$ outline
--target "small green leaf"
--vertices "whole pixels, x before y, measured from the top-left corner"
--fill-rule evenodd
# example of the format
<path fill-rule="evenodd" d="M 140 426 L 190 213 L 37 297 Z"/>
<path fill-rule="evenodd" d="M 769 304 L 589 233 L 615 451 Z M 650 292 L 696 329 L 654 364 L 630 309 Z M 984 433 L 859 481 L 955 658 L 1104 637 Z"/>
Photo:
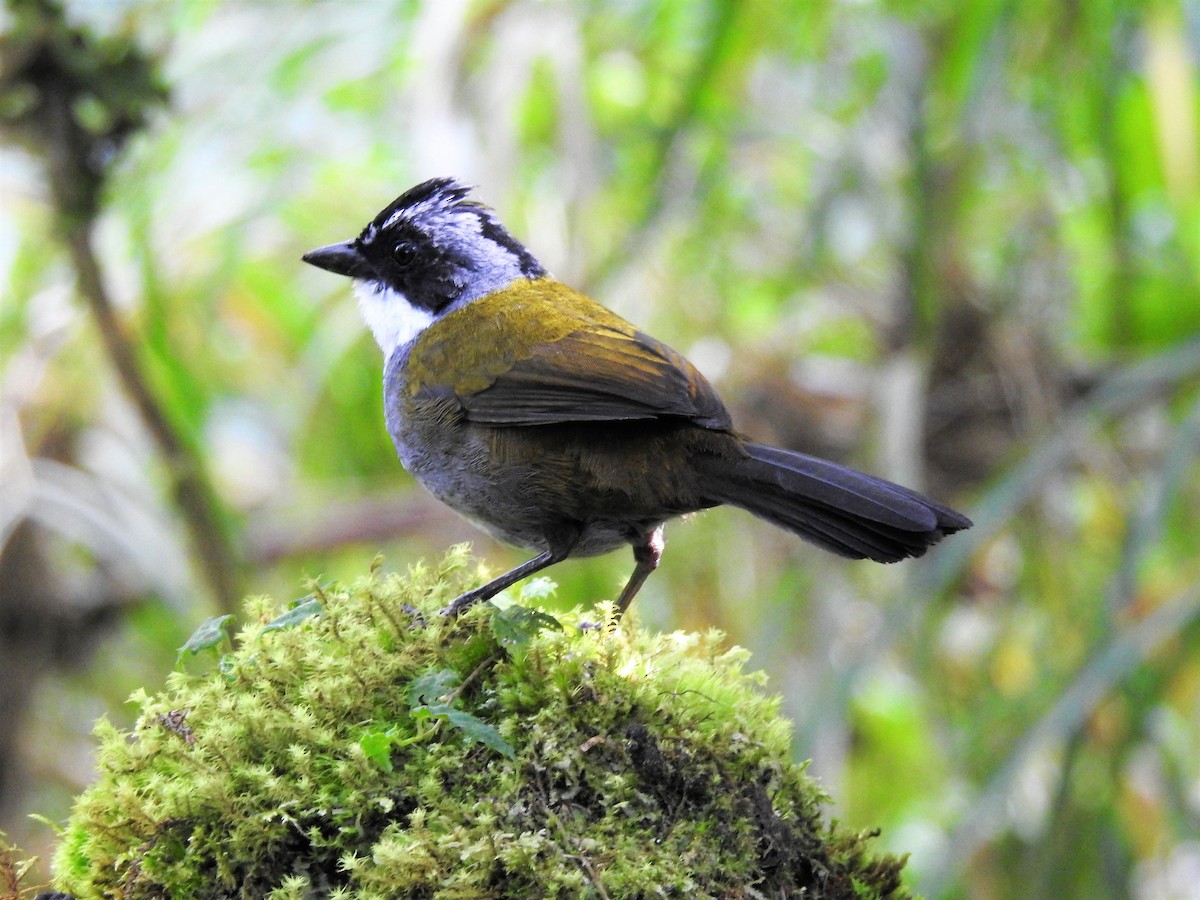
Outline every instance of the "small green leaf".
<path fill-rule="evenodd" d="M 314 616 L 320 615 L 323 611 L 323 607 L 319 599 L 311 595 L 292 604 L 288 610 L 264 626 L 261 633 L 265 633 L 270 631 L 291 628 Z"/>
<path fill-rule="evenodd" d="M 494 611 L 492 618 L 492 627 L 494 635 L 501 644 L 522 647 L 529 643 L 538 632 L 547 628 L 562 631 L 562 625 L 557 619 L 542 611 L 515 605 Z"/>
<path fill-rule="evenodd" d="M 439 700 L 452 692 L 461 679 L 457 672 L 451 669 L 442 669 L 427 672 L 411 681 L 409 694 L 410 704 L 414 709 L 420 706 Z"/>
<path fill-rule="evenodd" d="M 462 732 L 465 738 L 472 742 L 480 743 L 510 759 L 515 758 L 515 750 L 501 735 L 498 730 L 471 714 L 461 710 L 448 709 L 444 713 L 450 724 Z"/>
<path fill-rule="evenodd" d="M 213 617 L 202 622 L 178 651 L 177 666 L 181 664 L 186 658 L 217 647 L 224 641 L 230 641 L 227 631 L 228 624 L 234 617 L 229 614 Z"/>
<path fill-rule="evenodd" d="M 358 743 L 364 754 L 385 772 L 390 773 L 395 770 L 391 758 L 391 750 L 396 738 L 393 728 L 385 731 L 371 731 L 361 736 Z"/>
<path fill-rule="evenodd" d="M 458 729 L 469 741 L 478 742 L 510 758 L 515 757 L 515 751 L 501 736 L 497 730 L 471 714 L 455 708 L 445 699 L 451 696 L 462 678 L 451 668 L 427 672 L 412 681 L 409 692 L 412 718 L 418 722 L 433 718 L 444 720 L 452 727 Z"/>

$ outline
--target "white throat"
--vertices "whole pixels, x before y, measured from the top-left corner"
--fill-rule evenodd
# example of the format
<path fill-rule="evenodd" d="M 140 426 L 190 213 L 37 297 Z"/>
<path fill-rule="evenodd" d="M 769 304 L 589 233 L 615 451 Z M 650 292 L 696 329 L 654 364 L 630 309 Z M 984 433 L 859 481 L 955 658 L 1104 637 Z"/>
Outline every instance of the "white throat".
<path fill-rule="evenodd" d="M 410 342 L 429 326 L 435 317 L 427 310 L 412 305 L 405 294 L 375 282 L 357 279 L 354 282 L 354 291 L 362 315 L 384 354 L 385 359 L 389 358 L 394 350 Z"/>

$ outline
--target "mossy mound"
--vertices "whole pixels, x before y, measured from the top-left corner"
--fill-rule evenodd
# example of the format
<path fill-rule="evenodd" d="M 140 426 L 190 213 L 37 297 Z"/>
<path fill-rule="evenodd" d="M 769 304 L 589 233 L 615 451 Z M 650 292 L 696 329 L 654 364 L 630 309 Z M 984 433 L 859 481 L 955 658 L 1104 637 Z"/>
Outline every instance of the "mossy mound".
<path fill-rule="evenodd" d="M 746 651 L 723 649 L 717 633 L 656 635 L 575 614 L 556 621 L 518 606 L 475 608 L 453 620 L 436 611 L 477 580 L 460 549 L 435 569 L 367 579 L 351 587 L 326 587 L 288 612 L 259 599 L 248 604 L 250 622 L 211 673 L 174 673 L 161 694 L 137 696 L 142 712 L 131 734 L 100 723 L 99 778 L 79 799 L 55 859 L 56 886 L 79 897 L 298 898 L 767 897 L 898 897 L 902 860 L 869 855 L 866 835 L 849 833 L 821 821 L 821 791 L 789 757 L 789 725 L 760 690 L 761 677 L 743 672 Z"/>

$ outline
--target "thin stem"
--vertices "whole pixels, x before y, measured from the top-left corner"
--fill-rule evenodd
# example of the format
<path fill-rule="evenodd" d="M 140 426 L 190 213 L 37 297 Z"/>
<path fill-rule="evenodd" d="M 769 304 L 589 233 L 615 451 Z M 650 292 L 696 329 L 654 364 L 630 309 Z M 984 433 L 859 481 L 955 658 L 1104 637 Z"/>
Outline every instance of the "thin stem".
<path fill-rule="evenodd" d="M 502 655 L 500 651 L 496 651 L 491 654 L 476 666 L 451 694 L 447 696 L 446 701 L 447 705 L 451 705 L 460 698 L 468 686 L 472 683 L 487 669 L 498 661 Z"/>
<path fill-rule="evenodd" d="M 90 309 L 99 329 L 103 344 L 120 382 L 160 452 L 170 481 L 170 492 L 183 517 L 203 574 L 223 611 L 235 611 L 239 597 L 238 559 L 219 512 L 219 502 L 205 472 L 202 460 L 180 435 L 147 382 L 132 346 L 123 331 L 105 287 L 92 246 L 91 219 L 66 229 L 66 241 L 78 278 L 78 290 Z"/>

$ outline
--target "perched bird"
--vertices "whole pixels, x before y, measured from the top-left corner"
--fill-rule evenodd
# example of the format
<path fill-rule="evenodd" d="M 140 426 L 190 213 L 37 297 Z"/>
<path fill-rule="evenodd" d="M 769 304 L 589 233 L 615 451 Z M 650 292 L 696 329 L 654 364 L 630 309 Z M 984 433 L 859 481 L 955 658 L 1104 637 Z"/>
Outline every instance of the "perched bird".
<path fill-rule="evenodd" d="M 729 413 L 710 384 L 683 356 L 589 298 L 555 279 L 457 179 L 437 178 L 415 186 L 387 206 L 352 240 L 312 250 L 302 260 L 352 280 L 362 314 L 383 352 L 386 423 L 402 463 L 434 496 L 500 540 L 537 552 L 534 558 L 454 600 L 445 612 L 458 612 L 569 556 L 592 556 L 631 544 L 636 567 L 616 602 L 622 613 L 659 562 L 666 520 L 723 503 L 739 507 L 836 554 L 887 563 L 921 555 L 944 536 L 971 526 L 967 517 L 910 489 L 816 457 L 753 442 L 734 430 Z"/>

